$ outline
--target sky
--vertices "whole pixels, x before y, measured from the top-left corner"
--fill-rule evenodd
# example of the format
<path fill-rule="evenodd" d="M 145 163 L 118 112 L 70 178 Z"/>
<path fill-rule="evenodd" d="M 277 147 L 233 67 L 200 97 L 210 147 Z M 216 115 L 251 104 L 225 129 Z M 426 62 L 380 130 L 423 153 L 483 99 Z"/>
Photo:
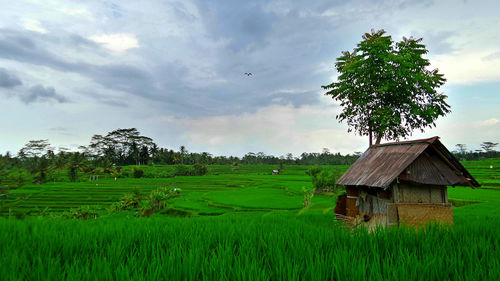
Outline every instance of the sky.
<path fill-rule="evenodd" d="M 0 154 L 9 151 L 15 153 L 31 139 L 48 139 L 54 148 L 63 147 L 75 150 L 80 145 L 88 145 L 93 134 L 104 134 L 118 128 L 137 128 L 143 135 L 151 137 L 161 147 L 177 150 L 182 144 L 191 152 L 207 151 L 215 155 L 243 156 L 246 152 L 261 152 L 278 156 L 288 153 L 319 152 L 324 148 L 345 154 L 366 150 L 368 138 L 347 132 L 347 125 L 336 120 L 341 107 L 325 94 L 321 87 L 336 81 L 335 60 L 345 50 L 351 50 L 362 40 L 361 35 L 373 29 L 384 29 L 396 41 L 405 36 L 423 37 L 432 66 L 445 75 L 447 83 L 438 90 L 447 94 L 452 113 L 438 119 L 437 127 L 412 134 L 411 139 L 438 136 L 451 151 L 457 143 L 467 144 L 469 149 L 477 149 L 482 141 L 500 142 L 500 1 L 397 0 L 347 1 L 189 1 L 47 1 L 0 0 L 0 140 Z"/>

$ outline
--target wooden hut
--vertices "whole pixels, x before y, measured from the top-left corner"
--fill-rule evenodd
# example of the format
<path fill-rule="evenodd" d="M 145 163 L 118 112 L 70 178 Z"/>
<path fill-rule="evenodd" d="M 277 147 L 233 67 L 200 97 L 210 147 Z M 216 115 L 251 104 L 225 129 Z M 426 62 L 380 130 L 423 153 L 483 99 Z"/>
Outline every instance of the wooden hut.
<path fill-rule="evenodd" d="M 433 138 L 381 144 L 370 146 L 336 183 L 346 186 L 346 203 L 342 202 L 343 208 L 336 208 L 336 213 L 352 222 L 373 227 L 378 225 L 387 226 L 404 222 L 408 225 L 420 225 L 430 221 L 453 223 L 452 205 L 448 203 L 447 186 L 462 186 L 479 187 L 478 183 L 440 141 L 438 137 Z"/>

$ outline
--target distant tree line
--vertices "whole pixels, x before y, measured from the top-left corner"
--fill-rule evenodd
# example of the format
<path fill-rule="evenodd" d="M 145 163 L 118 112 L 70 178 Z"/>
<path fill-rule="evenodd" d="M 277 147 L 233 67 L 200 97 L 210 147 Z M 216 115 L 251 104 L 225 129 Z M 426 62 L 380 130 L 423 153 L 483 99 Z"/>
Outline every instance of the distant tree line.
<path fill-rule="evenodd" d="M 144 136 L 135 128 L 113 130 L 104 135 L 93 135 L 88 146 L 79 146 L 78 151 L 71 151 L 67 148 L 61 147 L 56 150 L 46 139 L 38 140 L 31 140 L 21 148 L 17 155 L 13 155 L 9 152 L 0 155 L 0 182 L 10 185 L 21 185 L 23 180 L 27 178 L 26 173 L 31 174 L 35 181 L 43 182 L 55 173 L 60 173 L 63 169 L 71 181 L 77 181 L 78 173 L 91 174 L 115 173 L 120 166 L 133 165 L 152 165 L 157 164 L 164 165 L 209 165 L 213 164 L 224 165 L 252 164 L 257 165 L 261 164 L 290 165 L 299 164 L 304 165 L 327 164 L 331 165 L 352 164 L 358 157 L 360 153 L 343 155 L 339 153 L 332 153 L 326 148 L 320 153 L 302 153 L 299 157 L 295 157 L 290 153 L 279 157 L 259 152 L 250 152 L 242 157 L 230 156 L 215 156 L 207 152 L 196 153 L 188 151 L 185 146 L 181 146 L 178 151 L 166 148 L 160 148 L 151 138 Z M 191 172 L 197 174 L 204 169 L 201 166 Z"/>
<path fill-rule="evenodd" d="M 66 170 L 71 181 L 77 180 L 78 173 L 97 174 L 118 172 L 120 166 L 133 165 L 152 165 L 156 164 L 167 165 L 210 165 L 214 164 L 223 165 L 232 165 L 247 164 L 258 165 L 262 164 L 277 165 L 350 165 L 359 157 L 360 152 L 344 155 L 337 153 L 331 153 L 326 147 L 320 153 L 303 153 L 297 158 L 291 153 L 281 156 L 266 155 L 262 152 L 249 152 L 242 157 L 230 156 L 215 156 L 207 152 L 196 153 L 188 151 L 185 146 L 181 146 L 178 151 L 166 148 L 160 148 L 151 138 L 144 136 L 136 128 L 120 129 L 109 132 L 105 135 L 93 135 L 88 146 L 80 146 L 77 152 L 64 148 L 59 148 L 57 153 L 47 140 L 30 140 L 15 156 L 8 152 L 0 156 L 0 181 L 12 185 L 21 184 L 27 173 L 33 175 L 35 179 L 41 182 L 45 181 L 49 174 Z M 456 144 L 457 150 L 452 152 L 461 160 L 475 160 L 496 157 L 500 157 L 500 152 L 495 150 L 499 143 L 483 142 L 480 150 L 470 151 L 465 144 Z"/>
<path fill-rule="evenodd" d="M 495 149 L 500 143 L 496 143 L 487 141 L 480 144 L 480 149 L 472 150 L 468 149 L 466 144 L 455 144 L 456 149 L 452 153 L 460 160 L 479 160 L 491 158 L 500 158 L 500 151 L 496 151 Z"/>
<path fill-rule="evenodd" d="M 267 155 L 262 152 L 250 152 L 242 157 L 230 156 L 215 156 L 207 152 L 196 153 L 188 151 L 185 146 L 181 146 L 178 151 L 166 148 L 160 148 L 151 138 L 144 136 L 135 128 L 119 129 L 110 132 L 105 135 L 93 135 L 88 146 L 80 146 L 78 152 L 72 152 L 65 148 L 59 148 L 57 153 L 47 140 L 31 140 L 14 156 L 8 152 L 0 157 L 3 164 L 15 167 L 20 167 L 32 169 L 48 166 L 59 168 L 72 163 L 76 166 L 84 160 L 95 166 L 107 168 L 111 166 L 157 164 L 169 165 L 174 164 L 279 164 L 301 164 L 305 165 L 324 164 L 351 164 L 357 159 L 359 153 L 343 155 L 339 153 L 332 153 L 325 147 L 321 153 L 302 153 L 299 158 L 290 153 L 280 156 Z"/>

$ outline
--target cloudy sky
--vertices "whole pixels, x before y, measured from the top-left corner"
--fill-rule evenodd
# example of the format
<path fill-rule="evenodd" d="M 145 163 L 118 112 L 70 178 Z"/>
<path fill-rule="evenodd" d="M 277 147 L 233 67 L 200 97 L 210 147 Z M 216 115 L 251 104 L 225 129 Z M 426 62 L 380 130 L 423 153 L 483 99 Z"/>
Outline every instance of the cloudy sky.
<path fill-rule="evenodd" d="M 16 152 L 31 139 L 48 139 L 54 147 L 65 146 L 71 148 L 88 144 L 92 134 L 103 134 L 117 128 L 136 127 L 145 135 L 153 138 L 160 146 L 175 149 L 184 144 L 191 151 L 241 156 L 250 151 L 278 155 L 290 152 L 297 156 L 302 152 L 318 152 L 325 147 L 335 152 L 350 153 L 366 149 L 368 139 L 347 132 L 347 126 L 336 121 L 340 108 L 326 96 L 320 86 L 333 82 L 337 75 L 333 67 L 335 60 L 343 50 L 352 50 L 361 39 L 361 35 L 371 29 L 384 29 L 397 41 L 403 36 L 423 37 L 431 62 L 449 81 L 440 89 L 448 95 L 452 113 L 438 121 L 437 128 L 414 134 L 413 138 L 438 135 L 451 149 L 457 143 L 464 143 L 475 149 L 481 141 L 500 141 L 500 1 L 393 0 L 389 1 L 142 1 L 22 1 L 0 0 L 0 152 Z M 253 72 L 249 78 L 244 72 Z"/>

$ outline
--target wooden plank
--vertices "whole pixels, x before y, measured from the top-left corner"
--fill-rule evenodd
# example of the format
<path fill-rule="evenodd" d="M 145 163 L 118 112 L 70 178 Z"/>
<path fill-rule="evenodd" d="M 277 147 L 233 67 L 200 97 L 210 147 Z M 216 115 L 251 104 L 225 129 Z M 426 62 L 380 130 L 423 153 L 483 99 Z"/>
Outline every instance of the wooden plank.
<path fill-rule="evenodd" d="M 391 226 L 395 224 L 397 225 L 398 223 L 397 204 L 391 203 L 390 202 L 387 206 L 387 213 L 388 225 Z"/>
<path fill-rule="evenodd" d="M 400 202 L 399 187 L 400 186 L 396 183 L 394 183 L 393 188 L 393 196 L 394 200 L 393 201 L 397 203 Z"/>

